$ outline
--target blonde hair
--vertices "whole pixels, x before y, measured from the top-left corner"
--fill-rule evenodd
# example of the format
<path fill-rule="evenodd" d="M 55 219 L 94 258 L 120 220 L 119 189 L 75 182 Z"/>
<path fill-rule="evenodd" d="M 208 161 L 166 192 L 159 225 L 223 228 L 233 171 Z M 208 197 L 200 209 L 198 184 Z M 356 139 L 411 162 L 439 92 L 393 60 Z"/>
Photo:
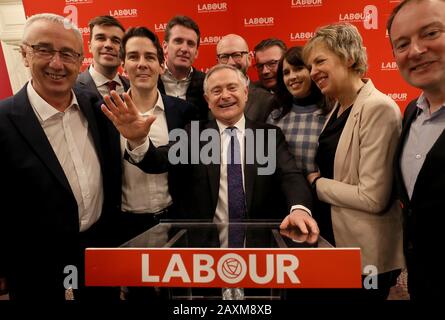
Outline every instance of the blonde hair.
<path fill-rule="evenodd" d="M 305 44 L 303 52 L 303 57 L 306 62 L 309 55 L 316 45 L 323 44 L 330 50 L 338 56 L 339 56 L 342 61 L 346 62 L 349 60 L 354 61 L 351 67 L 353 71 L 362 76 L 366 73 L 368 67 L 367 60 L 367 55 L 365 47 L 364 48 L 362 38 L 357 28 L 349 23 L 337 23 L 324 26 L 316 30 L 315 35 Z"/>

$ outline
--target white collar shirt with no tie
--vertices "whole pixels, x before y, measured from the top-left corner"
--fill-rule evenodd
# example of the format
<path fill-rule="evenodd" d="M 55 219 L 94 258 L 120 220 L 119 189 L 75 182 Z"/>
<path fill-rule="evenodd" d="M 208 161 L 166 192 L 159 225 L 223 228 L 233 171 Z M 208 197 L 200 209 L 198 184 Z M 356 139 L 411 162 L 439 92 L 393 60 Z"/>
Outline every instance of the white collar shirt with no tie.
<path fill-rule="evenodd" d="M 59 111 L 50 105 L 36 93 L 30 81 L 27 86 L 27 92 L 30 103 L 40 123 L 63 170 L 76 200 L 78 207 L 80 231 L 85 231 L 90 227 L 99 219 L 102 209 L 104 195 L 103 194 L 103 185 L 102 174 L 99 160 L 89 128 L 88 121 L 80 109 L 75 95 L 72 90 L 72 99 L 70 105 L 63 113 Z"/>
<path fill-rule="evenodd" d="M 148 174 L 126 160 L 123 160 L 122 191 L 122 211 L 142 214 L 145 213 L 156 213 L 165 209 L 172 204 L 172 200 L 168 186 L 168 173 L 154 174 Z M 145 116 L 154 115 L 156 119 L 150 128 L 149 137 L 154 146 L 158 147 L 169 143 L 169 135 L 164 106 L 161 94 L 157 91 L 158 98 L 153 108 L 141 115 Z M 121 136 L 121 149 L 123 157 L 127 140 Z M 127 92 L 131 95 L 131 89 Z"/>

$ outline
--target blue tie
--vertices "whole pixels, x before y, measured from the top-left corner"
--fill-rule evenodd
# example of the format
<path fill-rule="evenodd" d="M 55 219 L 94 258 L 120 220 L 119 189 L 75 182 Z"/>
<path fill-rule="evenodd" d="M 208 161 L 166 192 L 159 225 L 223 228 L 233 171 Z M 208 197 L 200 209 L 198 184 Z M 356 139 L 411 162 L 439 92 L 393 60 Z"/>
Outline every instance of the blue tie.
<path fill-rule="evenodd" d="M 227 154 L 227 173 L 228 195 L 228 200 L 229 222 L 234 223 L 240 222 L 245 217 L 246 207 L 244 190 L 243 185 L 242 168 L 240 152 L 240 145 L 237 136 L 235 127 L 228 127 L 226 130 L 230 137 L 230 143 Z M 229 247 L 243 247 L 244 239 L 244 227 L 237 225 L 229 225 Z"/>

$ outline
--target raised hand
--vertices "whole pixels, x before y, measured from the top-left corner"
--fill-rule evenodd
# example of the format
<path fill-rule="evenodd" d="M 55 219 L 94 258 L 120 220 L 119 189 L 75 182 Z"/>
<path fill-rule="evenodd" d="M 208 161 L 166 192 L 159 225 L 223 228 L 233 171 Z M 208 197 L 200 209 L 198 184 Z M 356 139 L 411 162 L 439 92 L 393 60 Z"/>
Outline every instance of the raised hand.
<path fill-rule="evenodd" d="M 147 138 L 152 123 L 156 120 L 155 116 L 142 116 L 130 97 L 127 93 L 123 93 L 124 101 L 121 98 L 115 91 L 111 91 L 112 100 L 107 94 L 104 97 L 105 104 L 101 104 L 102 111 L 113 124 L 123 137 L 127 139 L 132 148 L 136 147 L 144 143 Z"/>

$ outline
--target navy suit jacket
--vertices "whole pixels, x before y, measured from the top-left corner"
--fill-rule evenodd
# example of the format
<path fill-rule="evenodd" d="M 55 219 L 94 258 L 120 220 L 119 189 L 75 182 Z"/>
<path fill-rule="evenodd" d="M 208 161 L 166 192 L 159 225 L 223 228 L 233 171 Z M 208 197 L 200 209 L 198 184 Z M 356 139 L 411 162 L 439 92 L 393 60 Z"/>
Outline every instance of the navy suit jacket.
<path fill-rule="evenodd" d="M 311 210 L 312 196 L 306 180 L 296 166 L 295 160 L 289 150 L 282 131 L 277 127 L 268 124 L 253 122 L 246 118 L 246 129 L 253 129 L 255 144 L 264 142 L 265 151 L 268 144 L 268 137 L 265 133 L 265 141 L 259 142 L 255 129 L 275 130 L 276 134 L 275 144 L 276 148 L 276 171 L 270 175 L 258 175 L 258 168 L 265 166 L 258 163 L 256 157 L 253 164 L 245 164 L 244 173 L 247 219 L 283 219 L 289 212 L 292 205 L 302 205 Z M 201 163 L 195 164 L 169 165 L 168 152 L 172 144 L 156 148 L 151 144 L 146 156 L 138 165 L 143 170 L 150 172 L 162 172 L 168 170 L 170 178 L 174 180 L 180 191 L 173 200 L 178 206 L 178 217 L 190 219 L 190 218 L 212 220 L 217 206 L 220 181 L 220 164 L 205 164 Z M 200 121 L 199 130 L 211 129 L 218 130 L 216 120 Z M 200 150 L 207 142 L 200 141 Z M 188 136 L 190 141 L 190 131 Z"/>
<path fill-rule="evenodd" d="M 411 199 L 410 200 L 404 183 L 400 165 L 400 161 L 404 145 L 408 136 L 412 122 L 417 118 L 417 100 L 413 100 L 408 106 L 405 112 L 402 132 L 395 158 L 395 174 L 396 184 L 403 209 L 404 217 L 404 249 L 409 275 L 409 285 L 410 293 L 415 297 L 420 298 L 433 297 L 438 298 L 443 295 L 442 290 L 445 282 L 440 275 L 433 272 L 438 269 L 437 261 L 442 249 L 441 242 L 443 241 L 442 234 L 445 221 L 445 198 L 444 194 L 445 186 L 445 131 L 443 131 L 428 153 L 425 159 L 416 181 Z"/>
<path fill-rule="evenodd" d="M 63 273 L 65 266 L 72 265 L 81 268 L 82 257 L 79 228 L 79 219 L 77 203 L 63 170 L 30 104 L 25 85 L 17 94 L 0 102 L 0 148 L 2 155 L 0 159 L 0 201 L 2 208 L 0 214 L 0 250 L 1 254 L 0 267 L 7 279 L 11 298 L 34 299 L 64 299 L 63 279 L 67 275 Z M 105 231 L 120 200 L 112 197 L 113 193 L 120 190 L 120 186 L 109 172 L 106 164 L 107 154 L 106 140 L 102 139 L 97 123 L 98 115 L 91 105 L 97 100 L 92 94 L 74 89 L 81 110 L 88 121 L 88 125 L 101 166 L 104 191 L 104 203 L 101 218 L 87 231 L 96 235 L 104 234 L 99 230 Z M 106 239 L 99 237 L 84 245 L 108 245 Z"/>
<path fill-rule="evenodd" d="M 92 92 L 96 95 L 97 99 L 102 99 L 102 97 L 97 88 L 95 83 L 90 74 L 88 68 L 81 73 L 80 73 L 77 79 L 76 84 L 80 89 L 84 90 L 88 90 Z M 120 75 L 119 76 L 119 77 L 123 85 L 125 93 L 129 88 L 130 86 L 129 81 L 129 80 L 124 77 Z"/>

